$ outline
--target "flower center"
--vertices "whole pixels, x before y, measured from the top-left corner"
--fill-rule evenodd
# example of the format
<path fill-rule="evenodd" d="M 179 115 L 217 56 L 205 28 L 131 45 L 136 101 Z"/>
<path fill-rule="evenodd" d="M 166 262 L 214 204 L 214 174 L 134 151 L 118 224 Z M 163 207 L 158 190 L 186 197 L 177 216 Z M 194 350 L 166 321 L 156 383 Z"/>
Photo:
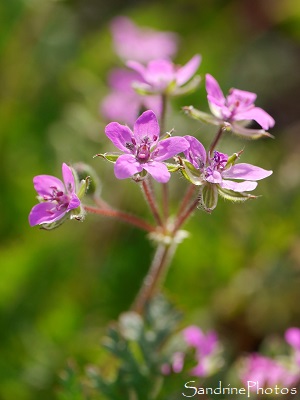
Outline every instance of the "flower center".
<path fill-rule="evenodd" d="M 150 145 L 147 143 L 143 143 L 145 144 L 140 145 L 137 150 L 136 156 L 138 160 L 138 161 L 142 162 L 146 162 L 149 160 L 150 156 Z"/>
<path fill-rule="evenodd" d="M 54 186 L 49 189 L 52 189 L 52 193 L 49 195 L 44 195 L 43 197 L 44 201 L 51 202 L 55 202 L 56 204 L 56 210 L 59 211 L 67 209 L 68 206 L 70 201 L 69 196 L 60 190 L 56 189 L 58 188 Z"/>

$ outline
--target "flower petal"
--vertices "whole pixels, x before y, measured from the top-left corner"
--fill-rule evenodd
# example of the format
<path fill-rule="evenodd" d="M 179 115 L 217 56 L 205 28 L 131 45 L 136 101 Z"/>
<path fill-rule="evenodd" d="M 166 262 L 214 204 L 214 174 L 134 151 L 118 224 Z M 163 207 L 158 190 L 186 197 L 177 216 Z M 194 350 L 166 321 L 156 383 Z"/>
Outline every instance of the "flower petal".
<path fill-rule="evenodd" d="M 237 192 L 251 191 L 255 189 L 257 186 L 257 182 L 249 181 L 237 182 L 228 180 L 224 180 L 220 183 L 220 187 L 226 189 L 231 190 Z"/>
<path fill-rule="evenodd" d="M 147 73 L 147 71 L 146 67 L 142 64 L 136 61 L 130 60 L 131 61 L 127 61 L 126 64 L 127 67 L 132 69 L 138 73 L 144 81 Z"/>
<path fill-rule="evenodd" d="M 67 211 L 78 208 L 79 207 L 81 203 L 80 200 L 76 194 L 74 193 L 71 198 L 68 206 Z"/>
<path fill-rule="evenodd" d="M 126 143 L 132 144 L 132 140 L 133 134 L 129 127 L 120 124 L 116 122 L 112 122 L 107 125 L 105 129 L 105 133 L 107 136 L 119 150 L 129 153 L 131 151 L 126 147 Z"/>
<path fill-rule="evenodd" d="M 67 211 L 65 210 L 59 210 L 59 212 L 56 208 L 56 205 L 51 202 L 43 202 L 34 206 L 31 211 L 29 215 L 29 222 L 30 226 L 41 225 L 39 224 L 47 223 L 51 223 L 56 221 L 60 219 L 65 215 Z"/>
<path fill-rule="evenodd" d="M 255 107 L 245 111 L 239 112 L 235 115 L 233 119 L 236 120 L 253 120 L 257 122 L 262 128 L 267 130 L 267 129 L 271 128 L 275 125 L 275 121 L 267 112 L 262 109 L 258 107 Z"/>
<path fill-rule="evenodd" d="M 227 103 L 229 107 L 232 106 L 235 108 L 248 108 L 253 105 L 257 97 L 255 93 L 242 90 L 233 88 L 229 90 L 229 94 L 227 97 Z"/>
<path fill-rule="evenodd" d="M 189 162 L 191 162 L 195 168 L 199 169 L 199 168 L 203 166 L 199 164 L 201 164 L 205 165 L 206 163 L 206 151 L 204 147 L 201 142 L 199 142 L 196 138 L 192 136 L 187 135 L 183 137 L 188 141 L 189 145 L 189 148 L 185 151 L 184 152 L 185 156 Z"/>
<path fill-rule="evenodd" d="M 274 137 L 263 129 L 252 129 L 246 128 L 239 123 L 237 122 L 232 122 L 230 125 L 230 130 L 231 128 L 232 132 L 248 139 L 256 139 L 260 138 L 264 136 L 270 137 Z"/>
<path fill-rule="evenodd" d="M 101 113 L 108 121 L 112 121 L 117 120 L 123 123 L 128 124 L 132 126 L 136 120 L 140 109 L 141 103 L 141 96 L 134 92 L 130 93 L 119 91 L 111 91 L 103 100 L 101 104 Z M 130 104 L 130 107 L 127 105 Z"/>
<path fill-rule="evenodd" d="M 115 174 L 115 176 L 119 179 L 125 179 L 130 177 L 137 173 L 141 172 L 143 169 L 143 165 L 138 162 L 133 155 L 129 154 L 122 154 L 118 159 L 115 164 L 114 170 Z"/>
<path fill-rule="evenodd" d="M 43 196 L 47 196 L 52 195 L 53 191 L 53 187 L 60 191 L 65 192 L 65 188 L 63 182 L 59 179 L 53 176 L 47 175 L 38 175 L 33 178 L 33 181 L 34 187 L 38 194 L 43 197 Z"/>
<path fill-rule="evenodd" d="M 157 161 L 163 161 L 168 159 L 188 149 L 189 145 L 188 141 L 185 138 L 181 137 L 171 137 L 166 139 L 159 142 L 154 152 L 153 158 Z"/>
<path fill-rule="evenodd" d="M 222 173 L 223 178 L 236 179 L 252 180 L 254 181 L 266 178 L 272 174 L 272 171 L 268 170 L 249 164 L 244 163 L 240 163 L 234 165 L 230 168 Z"/>
<path fill-rule="evenodd" d="M 210 74 L 206 74 L 206 88 L 207 94 L 209 98 L 209 101 L 216 105 L 221 106 L 225 104 L 225 98 L 223 93 L 218 83 L 215 78 L 211 75 Z"/>
<path fill-rule="evenodd" d="M 169 181 L 171 175 L 166 166 L 163 162 L 152 161 L 147 163 L 143 164 L 143 168 L 157 181 L 161 183 L 165 183 Z"/>
<path fill-rule="evenodd" d="M 136 140 L 137 138 L 137 143 L 140 143 L 147 136 L 150 140 L 150 145 L 158 140 L 160 131 L 159 125 L 156 116 L 152 110 L 147 110 L 138 118 L 134 125 L 134 136 Z"/>
<path fill-rule="evenodd" d="M 192 77 L 196 72 L 200 64 L 202 59 L 200 55 L 197 54 L 183 66 L 177 70 L 176 75 L 176 81 L 178 86 L 181 86 L 191 79 Z"/>
<path fill-rule="evenodd" d="M 75 181 L 74 176 L 72 170 L 67 164 L 63 163 L 62 168 L 62 174 L 66 190 L 67 190 L 67 193 L 74 193 L 75 191 Z"/>

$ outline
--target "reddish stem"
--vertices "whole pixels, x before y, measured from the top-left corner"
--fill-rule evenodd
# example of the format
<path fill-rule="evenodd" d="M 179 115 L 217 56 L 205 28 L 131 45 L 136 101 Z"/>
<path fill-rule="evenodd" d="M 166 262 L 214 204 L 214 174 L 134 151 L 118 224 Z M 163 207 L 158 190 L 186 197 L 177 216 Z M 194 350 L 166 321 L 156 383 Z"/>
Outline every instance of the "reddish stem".
<path fill-rule="evenodd" d="M 163 223 L 158 211 L 158 209 L 155 198 L 153 192 L 152 188 L 148 179 L 146 177 L 142 182 L 142 188 L 145 195 L 145 197 L 150 208 L 155 219 L 159 226 L 163 226 Z"/>
<path fill-rule="evenodd" d="M 136 216 L 117 210 L 111 208 L 107 208 L 103 209 L 91 206 L 85 205 L 84 204 L 84 209 L 88 212 L 104 216 L 117 218 L 127 223 L 135 226 L 139 228 L 148 232 L 153 232 L 157 229 L 145 221 Z"/>

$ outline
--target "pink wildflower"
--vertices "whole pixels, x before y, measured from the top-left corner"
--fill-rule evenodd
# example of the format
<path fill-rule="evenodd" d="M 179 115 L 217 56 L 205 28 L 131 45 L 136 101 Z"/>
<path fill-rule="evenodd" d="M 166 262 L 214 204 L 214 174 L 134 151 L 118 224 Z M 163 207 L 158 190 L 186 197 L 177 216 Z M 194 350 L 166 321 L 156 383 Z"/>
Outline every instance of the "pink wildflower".
<path fill-rule="evenodd" d="M 216 118 L 220 125 L 228 123 L 232 131 L 243 136 L 255 138 L 264 135 L 271 136 L 265 131 L 273 127 L 275 123 L 274 119 L 264 110 L 254 105 L 254 102 L 257 97 L 255 93 L 232 88 L 227 97 L 225 97 L 218 83 L 212 75 L 208 74 L 206 76 L 206 83 L 207 97 L 210 109 L 212 113 Z M 246 129 L 241 122 L 250 121 L 252 120 L 256 121 L 263 129 Z"/>
<path fill-rule="evenodd" d="M 126 126 L 113 121 L 105 127 L 105 132 L 108 137 L 119 150 L 125 153 L 119 156 L 115 164 L 115 176 L 119 179 L 125 179 L 130 177 L 145 170 L 157 181 L 163 183 L 167 182 L 170 178 L 170 173 L 167 167 L 163 162 L 188 148 L 188 142 L 182 137 L 172 137 L 159 141 L 160 128 L 156 117 L 152 110 L 147 110 L 137 120 L 134 125 L 133 132 Z"/>
<path fill-rule="evenodd" d="M 39 175 L 33 178 L 34 187 L 38 194 L 39 203 L 33 207 L 29 215 L 29 224 L 32 226 L 46 224 L 50 224 L 61 219 L 69 212 L 79 207 L 80 205 L 80 201 L 76 194 L 75 180 L 71 168 L 64 163 L 62 167 L 63 182 L 59 179 L 53 176 L 45 175 Z"/>

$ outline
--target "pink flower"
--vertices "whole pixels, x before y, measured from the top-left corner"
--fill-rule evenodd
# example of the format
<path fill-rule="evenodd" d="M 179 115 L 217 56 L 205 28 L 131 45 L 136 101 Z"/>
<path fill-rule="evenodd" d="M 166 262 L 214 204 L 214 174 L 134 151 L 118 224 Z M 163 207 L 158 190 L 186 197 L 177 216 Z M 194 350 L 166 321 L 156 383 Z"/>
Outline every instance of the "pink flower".
<path fill-rule="evenodd" d="M 217 193 L 226 198 L 230 198 L 235 201 L 246 199 L 248 195 L 243 193 L 246 191 L 251 191 L 255 189 L 257 185 L 257 181 L 270 176 L 272 172 L 250 164 L 244 163 L 234 164 L 239 154 L 234 154 L 231 158 L 226 154 L 215 151 L 213 157 L 207 156 L 204 146 L 195 138 L 191 136 L 184 136 L 189 143 L 189 148 L 184 153 L 187 160 L 192 166 L 194 173 L 190 173 L 191 168 L 186 167 L 185 169 L 188 173 L 188 177 L 191 182 L 196 185 L 205 186 L 209 188 L 213 194 L 214 201 L 209 208 L 211 210 L 215 208 L 217 203 Z M 234 193 L 242 194 L 242 197 L 237 197 Z M 235 181 L 240 179 L 242 182 Z"/>
<path fill-rule="evenodd" d="M 117 120 L 130 125 L 133 125 L 137 118 L 141 109 L 149 109 L 153 110 L 155 114 L 159 116 L 161 115 L 162 103 L 160 96 L 142 96 L 136 93 L 132 87 L 132 82 L 143 82 L 139 75 L 139 74 L 134 71 L 118 68 L 120 69 L 114 69 L 109 76 L 109 85 L 112 89 L 111 93 L 105 97 L 101 105 L 101 109 L 102 113 L 108 120 L 112 121 Z"/>
<path fill-rule="evenodd" d="M 114 19 L 111 24 L 111 28 L 115 50 L 119 57 L 125 60 L 135 60 L 144 63 L 157 58 L 171 58 L 176 54 L 178 38 L 174 33 L 166 32 L 161 32 L 146 28 L 139 28 L 128 18 L 120 16 Z"/>
<path fill-rule="evenodd" d="M 59 179 L 53 176 L 45 175 L 39 175 L 33 178 L 34 187 L 38 194 L 39 203 L 33 207 L 29 215 L 29 224 L 32 226 L 53 223 L 61 219 L 69 212 L 79 207 L 80 205 L 80 201 L 75 192 L 75 180 L 71 168 L 64 163 L 62 167 L 63 182 Z"/>
<path fill-rule="evenodd" d="M 248 381 L 252 381 L 257 382 L 259 387 L 272 387 L 279 384 L 288 387 L 296 383 L 299 377 L 287 369 L 281 364 L 277 361 L 273 359 L 254 353 L 249 356 L 245 361 L 244 369 L 241 374 L 241 379 L 243 383 L 247 384 Z M 253 390 L 256 390 L 256 387 L 253 387 Z"/>
<path fill-rule="evenodd" d="M 300 367 L 300 328 L 292 327 L 288 329 L 287 329 L 285 333 L 285 339 L 288 344 L 293 347 L 295 356 L 295 359 L 298 366 Z"/>
<path fill-rule="evenodd" d="M 135 86 L 136 90 L 142 92 L 150 94 L 168 94 L 177 95 L 183 93 L 187 90 L 184 86 L 195 74 L 201 62 L 201 55 L 195 55 L 188 63 L 181 67 L 175 66 L 170 60 L 158 59 L 150 61 L 146 66 L 136 61 L 128 61 L 127 66 L 137 72 L 140 76 L 144 83 L 135 82 Z M 188 90 L 193 89 L 199 82 L 196 76 L 190 83 Z"/>
<path fill-rule="evenodd" d="M 134 125 L 133 132 L 126 126 L 113 121 L 105 127 L 105 132 L 108 137 L 119 150 L 125 153 L 119 156 L 115 164 L 115 176 L 119 179 L 125 179 L 130 177 L 145 170 L 156 180 L 163 183 L 167 182 L 170 178 L 170 173 L 167 167 L 163 162 L 188 148 L 188 143 L 183 137 L 172 137 L 159 141 L 160 128 L 156 117 L 152 110 L 147 110 L 137 120 Z"/>
<path fill-rule="evenodd" d="M 203 332 L 199 327 L 195 326 L 190 326 L 183 331 L 184 341 L 191 347 L 195 348 L 196 354 L 197 365 L 192 369 L 191 374 L 195 376 L 207 376 L 211 373 L 215 366 L 212 360 L 216 353 L 218 349 L 218 339 L 216 333 L 212 331 L 205 334 Z"/>
<path fill-rule="evenodd" d="M 220 125 L 224 123 L 229 124 L 232 131 L 243 136 L 253 138 L 267 134 L 266 130 L 273 127 L 275 123 L 274 119 L 265 111 L 259 107 L 255 107 L 254 102 L 257 97 L 255 93 L 231 88 L 227 97 L 225 97 L 218 83 L 212 75 L 208 74 L 206 76 L 206 83 L 207 97 L 210 109 L 212 113 L 217 119 Z M 252 120 L 256 121 L 264 129 L 246 129 L 240 121 L 250 121 Z"/>

